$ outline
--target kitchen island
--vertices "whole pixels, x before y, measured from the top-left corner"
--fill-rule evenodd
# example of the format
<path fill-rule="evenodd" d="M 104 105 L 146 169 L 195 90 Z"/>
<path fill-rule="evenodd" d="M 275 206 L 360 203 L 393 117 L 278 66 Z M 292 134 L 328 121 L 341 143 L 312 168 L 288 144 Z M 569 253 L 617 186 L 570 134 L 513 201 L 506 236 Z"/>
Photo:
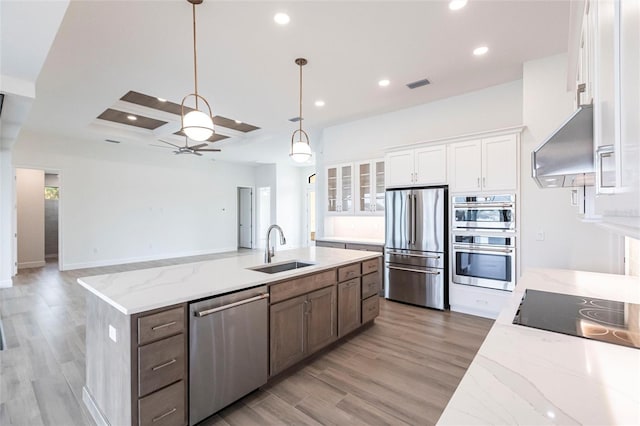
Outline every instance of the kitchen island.
<path fill-rule="evenodd" d="M 226 380 L 231 384 L 246 381 L 249 371 L 258 363 L 265 382 L 313 354 L 373 321 L 378 314 L 378 293 L 382 272 L 381 253 L 312 247 L 278 252 L 271 265 L 277 267 L 296 260 L 300 268 L 271 273 L 255 270 L 265 266 L 262 254 L 241 255 L 224 259 L 79 278 L 77 282 L 87 290 L 86 377 L 83 400 L 98 424 L 139 425 L 177 425 L 192 424 L 207 416 L 193 417 L 195 398 L 189 398 L 190 383 L 195 384 L 208 374 L 222 371 L 223 376 L 204 380 L 205 384 Z M 207 350 L 249 343 L 249 350 L 211 355 L 201 352 L 202 340 L 194 339 L 194 330 L 206 330 L 210 326 L 212 331 L 197 335 L 199 338 L 216 335 L 222 339 L 219 344 L 209 341 L 205 346 Z M 246 301 L 232 298 L 242 290 L 256 292 Z M 224 406 L 258 386 L 223 400 Z M 232 302 L 221 306 L 215 305 L 215 300 L 230 297 Z M 256 306 L 249 319 L 243 312 L 250 306 Z M 216 392 L 195 392 L 198 397 L 212 395 Z M 233 369 L 240 372 L 238 377 L 231 377 Z M 210 309 L 199 309 L 210 301 Z M 205 400 L 204 406 L 218 406 Z"/>
<path fill-rule="evenodd" d="M 512 297 L 497 319 L 438 422 L 439 425 L 522 424 L 591 424 L 595 425 L 616 424 L 640 424 L 640 349 L 551 332 L 512 324 L 526 289 L 635 303 L 640 303 L 640 280 L 636 277 L 563 270 L 530 269 L 523 274 Z M 630 330 L 638 331 L 640 312 L 630 309 L 625 314 Z"/>

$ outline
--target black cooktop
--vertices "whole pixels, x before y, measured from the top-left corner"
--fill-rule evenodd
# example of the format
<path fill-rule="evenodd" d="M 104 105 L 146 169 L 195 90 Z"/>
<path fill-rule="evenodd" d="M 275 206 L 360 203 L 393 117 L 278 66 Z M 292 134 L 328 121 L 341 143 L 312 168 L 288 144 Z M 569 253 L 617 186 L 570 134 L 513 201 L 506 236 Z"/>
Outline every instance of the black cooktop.
<path fill-rule="evenodd" d="M 527 289 L 512 323 L 514 324 L 596 340 L 640 349 L 640 304 L 629 303 Z"/>

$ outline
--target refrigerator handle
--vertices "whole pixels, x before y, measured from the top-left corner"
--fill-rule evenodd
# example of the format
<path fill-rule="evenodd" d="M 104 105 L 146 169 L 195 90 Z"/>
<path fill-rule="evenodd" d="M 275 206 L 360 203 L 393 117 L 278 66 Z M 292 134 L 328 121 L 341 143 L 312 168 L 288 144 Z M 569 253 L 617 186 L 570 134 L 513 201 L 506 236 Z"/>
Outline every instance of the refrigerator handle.
<path fill-rule="evenodd" d="M 408 193 L 407 198 L 408 205 L 407 210 L 407 233 L 408 233 L 407 237 L 407 241 L 410 246 L 412 243 L 412 222 L 413 224 L 412 217 L 412 195 Z"/>
<path fill-rule="evenodd" d="M 415 194 L 412 198 L 412 202 L 411 204 L 412 210 L 411 214 L 412 218 L 412 244 L 416 244 L 417 234 L 416 236 L 417 230 L 416 232 L 417 226 L 417 221 L 416 217 L 417 215 L 416 208 L 417 200 L 416 202 L 416 197 Z"/>

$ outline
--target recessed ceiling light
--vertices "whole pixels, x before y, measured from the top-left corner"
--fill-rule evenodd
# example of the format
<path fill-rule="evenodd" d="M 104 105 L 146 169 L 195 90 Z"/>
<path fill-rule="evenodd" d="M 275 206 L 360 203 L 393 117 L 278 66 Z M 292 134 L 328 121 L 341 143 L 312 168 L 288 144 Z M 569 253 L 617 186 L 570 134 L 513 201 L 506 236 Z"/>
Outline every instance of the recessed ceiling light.
<path fill-rule="evenodd" d="M 488 48 L 487 46 L 482 46 L 473 50 L 473 54 L 476 56 L 481 56 L 487 53 L 489 49 Z"/>
<path fill-rule="evenodd" d="M 167 99 L 159 97 L 157 97 L 157 100 L 160 102 L 167 102 Z"/>
<path fill-rule="evenodd" d="M 134 115 L 128 115 L 127 118 L 128 120 L 133 121 L 137 120 L 137 117 Z"/>
<path fill-rule="evenodd" d="M 450 10 L 458 10 L 463 8 L 467 4 L 467 0 L 452 0 L 449 2 L 449 6 Z"/>
<path fill-rule="evenodd" d="M 389 86 L 390 82 L 388 79 L 383 79 L 378 82 L 378 85 L 382 87 L 386 87 Z"/>
<path fill-rule="evenodd" d="M 235 123 L 238 124 L 242 124 L 243 122 L 239 120 L 235 120 Z"/>
<path fill-rule="evenodd" d="M 325 106 L 325 102 L 322 100 L 319 100 L 315 101 L 315 106 L 320 107 L 321 107 Z"/>
<path fill-rule="evenodd" d="M 290 22 L 290 18 L 288 14 L 281 12 L 280 13 L 276 13 L 274 16 L 274 20 L 277 24 L 282 25 L 286 25 Z"/>

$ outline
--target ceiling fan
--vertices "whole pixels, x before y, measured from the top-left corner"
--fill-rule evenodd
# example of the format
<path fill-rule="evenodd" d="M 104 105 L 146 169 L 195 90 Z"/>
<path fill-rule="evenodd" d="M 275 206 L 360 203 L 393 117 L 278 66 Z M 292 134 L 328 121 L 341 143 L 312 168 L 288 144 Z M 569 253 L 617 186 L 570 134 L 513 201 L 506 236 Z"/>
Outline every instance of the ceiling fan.
<path fill-rule="evenodd" d="M 185 145 L 183 146 L 177 145 L 173 143 L 162 140 L 158 140 L 174 148 L 174 154 L 191 154 L 199 156 L 202 156 L 201 152 L 220 152 L 220 149 L 206 148 L 209 145 L 207 143 L 203 143 L 191 146 L 188 145 L 188 141 L 185 136 Z M 157 145 L 151 145 L 153 146 L 165 148 L 170 148 L 165 146 Z"/>

